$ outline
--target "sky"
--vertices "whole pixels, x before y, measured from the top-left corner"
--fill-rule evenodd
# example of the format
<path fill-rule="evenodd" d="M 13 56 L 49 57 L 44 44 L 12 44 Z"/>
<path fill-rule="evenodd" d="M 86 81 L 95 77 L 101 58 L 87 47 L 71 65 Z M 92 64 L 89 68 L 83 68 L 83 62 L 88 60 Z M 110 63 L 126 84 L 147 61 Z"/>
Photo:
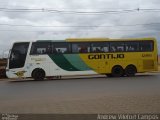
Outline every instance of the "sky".
<path fill-rule="evenodd" d="M 154 37 L 157 39 L 159 48 L 159 53 L 160 51 L 160 0 L 0 0 L 0 57 L 6 56 L 7 52 L 15 41 L 25 41 L 48 40 L 63 40 L 67 38 L 96 38 L 94 37 L 103 38 L 133 38 Z"/>

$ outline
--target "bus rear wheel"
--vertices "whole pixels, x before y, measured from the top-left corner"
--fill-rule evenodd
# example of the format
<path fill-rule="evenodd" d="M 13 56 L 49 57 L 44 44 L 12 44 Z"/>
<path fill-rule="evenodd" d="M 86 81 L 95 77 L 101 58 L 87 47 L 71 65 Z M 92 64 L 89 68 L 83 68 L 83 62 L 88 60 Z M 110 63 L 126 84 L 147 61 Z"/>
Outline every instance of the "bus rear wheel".
<path fill-rule="evenodd" d="M 112 77 L 112 74 L 106 74 L 107 77 Z"/>
<path fill-rule="evenodd" d="M 40 69 L 39 68 L 35 69 L 32 73 L 32 77 L 35 79 L 33 80 L 44 80 L 45 76 L 45 73 L 43 69 Z"/>
<path fill-rule="evenodd" d="M 125 68 L 125 72 L 126 76 L 135 76 L 135 75 L 137 71 L 136 67 L 133 65 L 129 65 Z"/>
<path fill-rule="evenodd" d="M 114 77 L 120 77 L 124 75 L 124 71 L 122 67 L 119 65 L 114 66 L 112 69 L 112 73 L 110 74 Z"/>

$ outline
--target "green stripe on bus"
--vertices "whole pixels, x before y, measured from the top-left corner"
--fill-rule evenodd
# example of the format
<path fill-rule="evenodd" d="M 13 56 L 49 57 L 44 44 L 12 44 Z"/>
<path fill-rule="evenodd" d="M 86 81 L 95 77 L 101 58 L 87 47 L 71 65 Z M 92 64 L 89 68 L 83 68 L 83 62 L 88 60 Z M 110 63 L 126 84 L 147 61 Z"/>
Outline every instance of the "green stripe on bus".
<path fill-rule="evenodd" d="M 84 62 L 80 57 L 78 54 L 64 54 L 64 56 L 69 62 L 71 64 L 76 68 L 82 71 L 89 70 L 91 70 L 91 68 L 88 68 L 90 67 L 86 64 Z"/>
<path fill-rule="evenodd" d="M 82 71 L 78 69 L 73 66 L 63 55 L 64 54 L 50 54 L 49 57 L 54 61 L 56 65 L 63 69 L 67 71 Z"/>

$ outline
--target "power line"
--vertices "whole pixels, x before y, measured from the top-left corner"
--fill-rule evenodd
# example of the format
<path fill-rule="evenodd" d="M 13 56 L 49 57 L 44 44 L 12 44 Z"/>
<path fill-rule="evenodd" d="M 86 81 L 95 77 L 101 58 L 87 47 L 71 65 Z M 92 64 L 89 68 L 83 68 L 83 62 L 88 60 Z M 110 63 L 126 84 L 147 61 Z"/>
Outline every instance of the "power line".
<path fill-rule="evenodd" d="M 88 14 L 86 15 L 91 14 L 110 14 L 108 13 L 114 14 L 121 13 L 136 12 L 142 11 L 145 12 L 160 12 L 160 9 L 149 9 L 151 8 L 143 9 L 140 8 L 132 9 L 116 10 L 112 10 L 96 11 L 79 11 L 63 10 L 54 9 L 42 8 L 0 8 L 0 11 L 5 12 L 42 12 L 55 13 L 70 14 Z"/>
<path fill-rule="evenodd" d="M 45 26 L 32 25 L 20 24 L 1 24 L 0 22 L 0 26 L 4 26 L 17 27 L 45 27 L 43 28 L 47 27 L 45 28 L 49 27 L 53 28 L 52 27 L 54 28 L 55 27 L 65 28 L 66 27 L 81 28 L 88 28 L 103 27 L 122 27 L 137 26 L 141 26 L 156 25 L 160 25 L 160 22 L 156 22 L 158 23 L 151 23 L 137 24 L 133 24 L 119 25 L 105 26 L 106 25 L 101 26 L 97 25 L 86 26 L 82 25 L 84 26 L 81 26 L 77 25 L 79 26 L 74 25 L 68 26 L 54 26 L 56 25 L 47 26 L 43 25 Z"/>
<path fill-rule="evenodd" d="M 36 9 L 28 9 L 14 8 L 15 9 L 11 8 L 0 8 L 0 11 L 5 12 L 41 12 L 46 13 L 44 12 L 53 13 L 68 14 L 88 14 L 86 15 L 91 14 L 101 14 L 112 13 L 127 12 L 136 11 L 134 10 L 130 10 L 116 11 L 118 10 L 114 11 L 92 11 L 88 12 L 84 11 L 67 11 L 63 10 L 51 9 L 43 9 L 45 8 L 38 9 L 34 8 Z"/>
<path fill-rule="evenodd" d="M 143 29 L 145 30 L 139 29 L 129 29 L 127 30 L 123 29 L 109 30 L 102 30 L 104 31 L 100 30 L 56 30 L 58 31 L 52 30 L 54 31 L 50 30 L 34 30 L 36 31 L 32 30 L 34 31 L 30 30 L 6 30 L 8 29 L 4 30 L 1 29 L 0 32 L 43 32 L 41 33 L 45 32 L 43 33 L 47 32 L 51 32 L 55 33 L 62 32 L 60 33 L 66 32 L 70 33 L 71 32 L 105 32 L 109 31 L 113 32 L 116 31 L 129 31 L 127 32 L 132 31 L 130 32 L 135 31 L 142 31 L 140 32 L 149 31 L 153 31 L 153 29 Z M 159 30 L 154 30 L 154 32 L 159 32 Z"/>

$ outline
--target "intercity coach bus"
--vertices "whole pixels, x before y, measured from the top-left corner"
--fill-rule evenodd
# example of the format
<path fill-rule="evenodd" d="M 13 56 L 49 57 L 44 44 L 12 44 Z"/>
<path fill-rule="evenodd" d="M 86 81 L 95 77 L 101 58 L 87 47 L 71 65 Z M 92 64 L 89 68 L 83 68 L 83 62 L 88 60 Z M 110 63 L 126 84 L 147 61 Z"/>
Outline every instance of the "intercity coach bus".
<path fill-rule="evenodd" d="M 141 73 L 145 72 L 156 71 L 158 70 L 158 56 L 157 43 L 155 38 L 142 38 L 120 39 L 98 38 L 70 38 L 72 39 L 67 39 L 63 41 L 59 40 L 51 41 L 53 40 L 38 40 L 34 42 L 15 42 L 12 47 L 9 57 L 7 66 L 6 71 L 8 78 L 33 78 L 36 80 L 43 80 L 44 78 L 58 76 L 80 75 L 103 74 L 107 75 L 109 77 L 133 76 L 137 73 Z"/>

